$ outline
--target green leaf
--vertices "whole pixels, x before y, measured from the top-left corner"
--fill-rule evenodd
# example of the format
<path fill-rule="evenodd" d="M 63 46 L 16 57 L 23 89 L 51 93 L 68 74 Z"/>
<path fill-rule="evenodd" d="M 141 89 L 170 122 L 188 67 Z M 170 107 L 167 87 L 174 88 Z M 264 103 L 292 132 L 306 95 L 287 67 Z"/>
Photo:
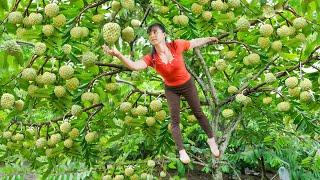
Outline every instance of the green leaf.
<path fill-rule="evenodd" d="M 177 165 L 177 168 L 179 176 L 184 176 L 185 174 L 185 169 L 184 165 L 181 161 L 177 159 L 176 161 Z"/>
<path fill-rule="evenodd" d="M 168 164 L 168 168 L 172 169 L 176 169 L 177 167 L 176 168 L 176 163 L 172 161 Z"/>
<path fill-rule="evenodd" d="M 3 0 L 1 1 L 0 2 L 0 10 L 4 10 L 8 10 L 8 4 L 7 0 Z M 3 14 L 4 11 L 2 11 Z M 0 12 L 1 12 L 1 11 L 0 11 Z"/>
<path fill-rule="evenodd" d="M 282 58 L 283 56 L 284 60 L 294 60 L 300 57 L 298 55 L 293 53 L 288 53 L 282 52 L 280 53 L 279 53 Z"/>
<path fill-rule="evenodd" d="M 1 72 L 3 70 L 7 70 L 8 68 L 8 54 L 7 53 L 3 51 L 4 52 L 0 52 L 0 56 L 3 57 L 0 61 L 0 66 Z"/>

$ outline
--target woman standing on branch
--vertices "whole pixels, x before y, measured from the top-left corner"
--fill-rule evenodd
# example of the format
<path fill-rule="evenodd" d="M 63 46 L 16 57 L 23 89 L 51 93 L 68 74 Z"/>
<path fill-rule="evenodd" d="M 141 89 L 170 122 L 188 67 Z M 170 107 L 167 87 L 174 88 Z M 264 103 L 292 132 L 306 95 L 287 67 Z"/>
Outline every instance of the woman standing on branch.
<path fill-rule="evenodd" d="M 140 60 L 135 62 L 126 57 L 116 49 L 110 49 L 105 44 L 103 47 L 105 53 L 116 57 L 122 61 L 129 69 L 137 71 L 145 69 L 149 66 L 153 67 L 164 79 L 165 93 L 169 107 L 172 127 L 172 135 L 179 151 L 180 159 L 183 163 L 189 163 L 190 159 L 183 146 L 182 136 L 179 125 L 180 119 L 180 95 L 184 96 L 202 128 L 208 136 L 207 142 L 209 145 L 212 153 L 215 157 L 219 157 L 220 153 L 214 137 L 213 132 L 206 117 L 201 108 L 200 102 L 194 82 L 194 80 L 186 69 L 183 57 L 183 52 L 190 49 L 204 45 L 208 43 L 217 43 L 218 39 L 215 37 L 200 38 L 189 40 L 178 39 L 168 43 L 165 39 L 166 37 L 165 29 L 163 25 L 158 23 L 156 23 L 149 26 L 147 31 L 149 35 L 149 42 L 153 45 L 153 49 L 151 53 L 146 55 Z"/>

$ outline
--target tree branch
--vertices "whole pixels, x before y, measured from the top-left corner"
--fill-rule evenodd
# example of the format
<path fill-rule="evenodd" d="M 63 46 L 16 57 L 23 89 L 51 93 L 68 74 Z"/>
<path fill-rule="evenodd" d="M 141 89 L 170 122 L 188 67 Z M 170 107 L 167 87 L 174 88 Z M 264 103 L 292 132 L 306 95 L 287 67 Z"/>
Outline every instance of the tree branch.
<path fill-rule="evenodd" d="M 19 123 L 23 124 L 21 125 L 29 126 L 33 126 L 40 127 L 44 125 L 46 125 L 60 121 L 66 118 L 68 118 L 72 116 L 71 112 L 69 112 L 63 115 L 48 121 L 39 123 L 38 124 L 29 122 L 24 122 L 16 120 L 18 119 L 13 119 L 10 123 L 14 124 Z M 91 106 L 84 109 L 83 108 L 83 112 L 86 112 L 90 110 L 91 109 L 98 107 L 105 106 L 101 103 L 97 104 L 95 104 Z"/>
<path fill-rule="evenodd" d="M 200 63 L 201 63 L 205 71 L 205 73 L 208 79 L 209 91 L 210 92 L 213 99 L 213 101 L 215 104 L 216 106 L 219 102 L 219 100 L 218 99 L 216 90 L 213 84 L 212 85 L 212 80 L 208 69 L 205 63 L 205 61 L 201 53 L 199 48 L 195 48 L 195 52 L 199 59 L 200 59 Z"/>
<path fill-rule="evenodd" d="M 189 13 L 192 12 L 190 10 L 186 8 L 181 4 L 175 0 L 172 0 L 174 3 L 178 5 L 179 9 Z"/>
<path fill-rule="evenodd" d="M 29 0 L 29 2 L 23 14 L 23 16 L 26 16 L 28 12 L 28 10 L 33 0 Z"/>
<path fill-rule="evenodd" d="M 130 52 L 130 58 L 134 59 L 134 44 L 138 38 L 138 35 L 136 35 L 133 41 L 129 43 L 131 51 Z M 151 6 L 149 5 L 145 13 L 141 22 L 140 27 L 142 27 L 144 22 L 145 22 L 147 17 L 149 14 L 151 10 Z"/>
<path fill-rule="evenodd" d="M 1 26 L 3 24 L 8 17 L 10 13 L 15 11 L 17 8 L 21 0 L 16 0 L 16 1 L 11 11 L 8 13 L 0 24 Z"/>
<path fill-rule="evenodd" d="M 242 112 L 240 112 L 240 114 L 236 117 L 234 119 L 233 124 L 229 126 L 229 129 L 228 129 L 223 137 L 223 142 L 221 146 L 220 145 L 221 152 L 221 156 L 223 156 L 226 149 L 229 143 L 229 141 L 233 132 L 238 125 L 240 121 L 241 121 L 243 116 Z"/>
<path fill-rule="evenodd" d="M 117 81 L 115 82 L 127 84 L 133 87 L 134 89 L 133 88 L 132 93 L 138 92 L 138 93 L 151 95 L 152 96 L 161 97 L 165 98 L 165 97 L 164 93 L 158 93 L 145 90 L 147 91 L 144 91 L 140 89 L 134 84 L 128 81 L 126 81 L 116 77 L 115 80 Z"/>
<path fill-rule="evenodd" d="M 274 56 L 273 60 L 272 60 L 266 64 L 266 66 L 262 69 L 255 75 L 251 78 L 251 80 L 255 80 L 267 69 L 268 69 L 269 66 L 279 58 L 279 56 L 275 57 Z M 239 88 L 239 91 L 243 91 L 243 89 L 247 88 L 249 84 L 248 82 L 249 80 L 248 78 L 246 81 L 245 79 L 245 83 Z"/>
<path fill-rule="evenodd" d="M 219 41 L 218 44 L 233 44 L 234 43 L 243 45 L 248 52 L 249 53 L 253 51 L 251 50 L 252 51 L 248 50 L 252 48 L 247 44 L 246 43 L 234 40 L 230 40 L 232 41 Z"/>
<path fill-rule="evenodd" d="M 74 23 L 75 21 L 74 25 L 79 23 L 81 17 L 84 12 L 91 8 L 93 8 L 103 4 L 104 3 L 108 1 L 109 0 L 100 0 L 100 1 L 92 3 L 88 5 L 82 10 L 80 12 L 76 18 L 75 17 Z M 106 8 L 108 9 L 111 7 Z"/>
<path fill-rule="evenodd" d="M 123 65 L 118 64 L 106 63 L 97 62 L 96 64 L 95 62 L 95 65 L 100 66 L 104 66 L 116 68 L 123 71 L 133 71 L 131 70 L 125 66 Z"/>
<path fill-rule="evenodd" d="M 106 76 L 116 74 L 122 71 L 118 70 L 113 70 L 115 71 L 111 71 L 103 72 L 101 73 L 91 80 L 88 84 L 87 91 L 92 89 L 94 82 L 98 79 L 104 76 Z"/>

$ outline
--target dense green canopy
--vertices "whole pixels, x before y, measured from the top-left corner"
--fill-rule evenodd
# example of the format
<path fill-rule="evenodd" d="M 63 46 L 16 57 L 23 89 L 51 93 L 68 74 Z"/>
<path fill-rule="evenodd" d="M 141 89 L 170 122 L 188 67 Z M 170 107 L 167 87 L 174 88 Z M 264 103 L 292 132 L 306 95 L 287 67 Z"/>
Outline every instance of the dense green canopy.
<path fill-rule="evenodd" d="M 129 179 L 170 177 L 177 180 L 188 175 L 190 170 L 202 170 L 203 176 L 219 179 L 223 177 L 247 178 L 249 168 L 257 176 L 268 178 L 276 175 L 280 167 L 288 169 L 292 179 L 320 179 L 320 107 L 319 103 L 320 87 L 320 13 L 320 2 L 315 0 L 246 0 L 179 0 L 122 0 L 118 1 L 98 0 L 0 0 L 0 9 L 0 173 L 7 177 L 25 178 L 33 174 L 39 177 L 55 177 L 101 179 Z M 184 99 L 181 104 L 181 125 L 186 149 L 192 160 L 191 164 L 183 165 L 176 156 L 176 148 L 171 138 L 170 119 L 167 102 L 164 95 L 162 77 L 151 68 L 141 71 L 131 71 L 119 60 L 104 53 L 102 47 L 104 43 L 116 48 L 135 62 L 151 51 L 146 29 L 152 22 L 159 22 L 165 25 L 169 40 L 215 36 L 219 39 L 218 43 L 196 48 L 185 53 L 184 58 L 188 70 L 195 79 L 203 110 L 209 119 L 219 143 L 222 155 L 220 159 L 213 158 L 206 143 L 207 138 Z"/>

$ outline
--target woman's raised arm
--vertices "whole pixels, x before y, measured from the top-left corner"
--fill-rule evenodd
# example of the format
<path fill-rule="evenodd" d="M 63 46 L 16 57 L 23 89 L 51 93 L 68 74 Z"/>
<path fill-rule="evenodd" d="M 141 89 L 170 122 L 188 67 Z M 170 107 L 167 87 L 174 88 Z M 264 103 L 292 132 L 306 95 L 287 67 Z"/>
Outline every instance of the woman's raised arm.
<path fill-rule="evenodd" d="M 189 49 L 195 48 L 201 46 L 202 46 L 208 43 L 217 43 L 218 41 L 219 40 L 215 37 L 206 37 L 204 38 L 198 38 L 190 40 L 190 47 Z"/>
<path fill-rule="evenodd" d="M 133 61 L 127 57 L 122 54 L 121 52 L 114 48 L 112 49 L 111 50 L 108 46 L 104 45 L 103 44 L 103 48 L 105 53 L 116 57 L 124 63 L 130 70 L 137 71 L 145 69 L 148 67 L 146 63 L 142 59 L 138 61 Z"/>

